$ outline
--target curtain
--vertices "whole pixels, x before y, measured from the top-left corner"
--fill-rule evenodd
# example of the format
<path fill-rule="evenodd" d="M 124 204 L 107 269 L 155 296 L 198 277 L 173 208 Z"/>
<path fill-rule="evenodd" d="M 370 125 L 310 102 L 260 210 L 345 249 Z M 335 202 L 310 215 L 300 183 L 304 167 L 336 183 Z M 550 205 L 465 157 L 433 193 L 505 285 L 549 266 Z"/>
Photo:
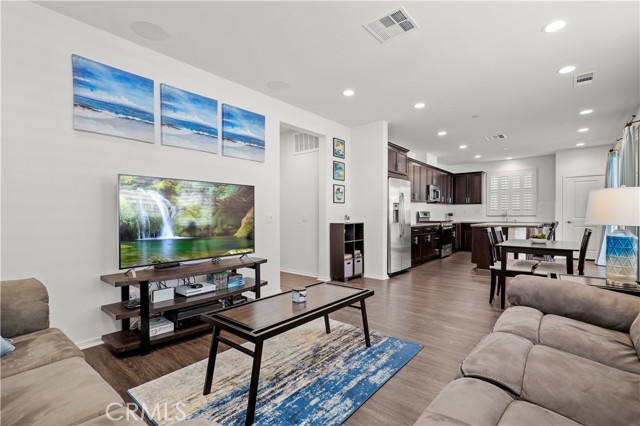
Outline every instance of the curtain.
<path fill-rule="evenodd" d="M 620 166 L 620 152 L 612 149 L 608 152 L 605 177 L 605 188 L 615 188 L 620 186 L 620 172 L 619 174 Z M 606 265 L 606 235 L 613 231 L 617 227 L 613 226 L 603 226 L 601 234 L 600 248 L 595 262 L 597 265 L 604 266 Z"/>

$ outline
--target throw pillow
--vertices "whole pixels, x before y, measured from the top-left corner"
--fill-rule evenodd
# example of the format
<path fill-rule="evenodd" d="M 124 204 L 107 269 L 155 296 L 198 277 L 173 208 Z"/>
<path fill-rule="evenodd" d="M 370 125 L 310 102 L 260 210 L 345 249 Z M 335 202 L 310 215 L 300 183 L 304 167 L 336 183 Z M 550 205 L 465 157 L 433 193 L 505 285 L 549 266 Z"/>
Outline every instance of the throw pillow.
<path fill-rule="evenodd" d="M 2 338 L 0 335 L 0 356 L 4 356 L 14 351 L 16 347 L 12 345 L 13 340 Z"/>
<path fill-rule="evenodd" d="M 634 321 L 631 326 L 629 331 L 631 339 L 636 351 L 639 358 L 640 358 L 640 312 Z"/>

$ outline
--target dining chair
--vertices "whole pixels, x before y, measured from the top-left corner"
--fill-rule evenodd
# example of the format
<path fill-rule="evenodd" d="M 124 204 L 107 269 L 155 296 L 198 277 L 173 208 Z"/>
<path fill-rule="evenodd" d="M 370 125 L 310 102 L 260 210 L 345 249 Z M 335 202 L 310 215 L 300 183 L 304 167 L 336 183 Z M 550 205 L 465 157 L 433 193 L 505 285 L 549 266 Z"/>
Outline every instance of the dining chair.
<path fill-rule="evenodd" d="M 541 261 L 536 269 L 534 269 L 534 275 L 548 276 L 549 273 L 559 273 L 566 274 L 566 263 L 562 262 L 553 262 Z M 577 268 L 578 275 L 584 275 L 584 271 L 586 254 L 592 233 L 592 229 L 588 228 L 585 228 L 579 251 L 578 265 Z"/>
<path fill-rule="evenodd" d="M 492 303 L 496 291 L 497 277 L 501 270 L 502 263 L 498 259 L 498 253 L 496 245 L 496 240 L 494 237 L 494 233 L 499 234 L 502 238 L 502 229 L 497 228 L 495 231 L 494 228 L 489 227 L 484 230 L 486 230 L 489 247 L 489 251 L 491 278 L 491 282 L 489 303 Z M 525 274 L 532 275 L 534 270 L 538 266 L 538 262 L 529 260 L 519 259 L 508 259 L 507 261 L 506 276 L 514 276 L 520 274 Z"/>
<path fill-rule="evenodd" d="M 557 228 L 559 224 L 559 221 L 555 221 L 550 223 L 544 223 L 539 229 L 547 228 L 548 230 L 545 238 L 549 241 L 554 241 Z M 550 255 L 537 256 L 532 254 L 527 254 L 525 259 L 532 260 L 543 260 L 549 262 L 554 262 L 554 256 Z"/>

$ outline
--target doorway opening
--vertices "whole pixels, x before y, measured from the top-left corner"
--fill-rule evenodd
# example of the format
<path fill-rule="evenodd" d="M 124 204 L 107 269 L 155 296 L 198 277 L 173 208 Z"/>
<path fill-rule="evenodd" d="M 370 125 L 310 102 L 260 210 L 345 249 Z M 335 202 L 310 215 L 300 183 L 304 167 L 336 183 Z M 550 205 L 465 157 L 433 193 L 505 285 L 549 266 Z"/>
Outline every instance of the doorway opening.
<path fill-rule="evenodd" d="M 324 141 L 324 136 L 315 133 L 292 125 L 281 123 L 280 128 L 280 236 L 280 271 L 315 277 L 319 277 L 319 223 L 320 219 L 319 192 L 319 147 Z"/>

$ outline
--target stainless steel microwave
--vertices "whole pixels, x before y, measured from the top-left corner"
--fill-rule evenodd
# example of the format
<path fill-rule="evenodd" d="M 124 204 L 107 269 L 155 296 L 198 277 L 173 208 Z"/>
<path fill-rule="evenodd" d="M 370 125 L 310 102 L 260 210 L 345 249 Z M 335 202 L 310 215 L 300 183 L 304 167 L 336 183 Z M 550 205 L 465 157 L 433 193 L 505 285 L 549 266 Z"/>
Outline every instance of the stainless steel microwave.
<path fill-rule="evenodd" d="M 439 202 L 441 199 L 441 192 L 439 186 L 435 185 L 427 185 L 427 189 L 428 199 L 429 202 Z"/>

